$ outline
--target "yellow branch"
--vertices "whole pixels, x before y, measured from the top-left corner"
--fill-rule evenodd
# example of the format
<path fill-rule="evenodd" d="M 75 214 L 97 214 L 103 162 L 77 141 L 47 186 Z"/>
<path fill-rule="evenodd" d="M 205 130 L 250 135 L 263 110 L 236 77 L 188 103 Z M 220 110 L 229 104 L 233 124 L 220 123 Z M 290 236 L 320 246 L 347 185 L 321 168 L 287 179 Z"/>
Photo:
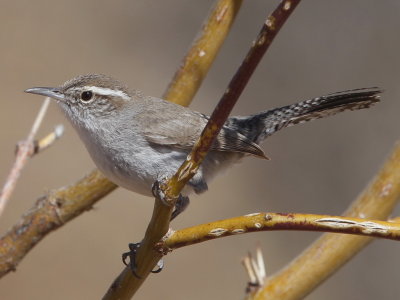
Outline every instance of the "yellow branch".
<path fill-rule="evenodd" d="M 158 250 L 164 254 L 178 248 L 228 236 L 253 232 L 281 230 L 318 231 L 361 235 L 396 240 L 400 240 L 400 223 L 396 223 L 385 221 L 375 221 L 358 218 L 349 218 L 337 216 L 308 214 L 290 213 L 286 214 L 278 213 L 262 212 L 228 219 L 195 226 L 169 233 L 167 238 L 163 242 L 158 244 Z"/>
<path fill-rule="evenodd" d="M 70 220 L 91 208 L 93 204 L 115 189 L 115 185 L 109 181 L 99 172 L 93 172 L 72 185 L 58 189 L 38 199 L 33 208 L 26 212 L 21 218 L 18 223 L 11 228 L 0 240 L 0 276 L 7 274 L 10 271 L 15 270 L 16 266 L 29 251 L 48 233 L 60 227 Z"/>
<path fill-rule="evenodd" d="M 182 64 L 176 72 L 166 92 L 164 94 L 162 98 L 184 106 L 188 106 L 195 95 L 213 62 L 229 31 L 240 8 L 242 1 L 222 0 L 224 1 L 218 1 L 208 17 L 205 21 L 201 29 L 201 33 L 193 43 L 191 48 L 183 59 Z"/>

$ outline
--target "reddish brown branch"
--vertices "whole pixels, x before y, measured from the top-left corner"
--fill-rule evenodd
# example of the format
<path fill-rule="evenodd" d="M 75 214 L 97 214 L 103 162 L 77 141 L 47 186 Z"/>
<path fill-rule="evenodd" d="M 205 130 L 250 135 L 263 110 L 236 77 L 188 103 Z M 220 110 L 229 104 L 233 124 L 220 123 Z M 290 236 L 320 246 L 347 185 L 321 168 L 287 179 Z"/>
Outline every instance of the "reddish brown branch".
<path fill-rule="evenodd" d="M 149 273 L 155 266 L 158 260 L 162 257 L 162 253 L 154 250 L 154 244 L 158 242 L 164 234 L 166 234 L 169 227 L 169 222 L 174 203 L 185 185 L 194 175 L 210 148 L 214 140 L 218 134 L 258 64 L 265 53 L 271 44 L 274 38 L 297 5 L 301 0 L 294 1 L 285 1 L 278 5 L 277 9 L 267 19 L 261 29 L 259 34 L 241 65 L 231 81 L 226 91 L 219 102 L 202 133 L 192 150 L 187 159 L 177 171 L 174 176 L 161 186 L 163 196 L 163 201 L 156 198 L 155 206 L 152 218 L 149 224 L 145 235 L 137 254 L 137 274 L 142 278 L 138 278 L 132 275 L 130 270 L 126 268 L 123 271 L 117 278 L 107 293 L 104 299 L 128 299 L 132 297 L 147 277 Z M 171 205 L 163 205 L 168 201 Z"/>
<path fill-rule="evenodd" d="M 214 140 L 218 135 L 221 129 L 260 61 L 283 25 L 301 0 L 288 0 L 281 2 L 271 15 L 265 21 L 257 37 L 242 63 L 229 84 L 226 90 L 211 116 L 199 139 L 193 148 L 187 159 L 168 183 L 166 189 L 167 198 L 173 199 L 177 197 L 187 182 L 193 177 L 202 161 L 211 147 Z"/>

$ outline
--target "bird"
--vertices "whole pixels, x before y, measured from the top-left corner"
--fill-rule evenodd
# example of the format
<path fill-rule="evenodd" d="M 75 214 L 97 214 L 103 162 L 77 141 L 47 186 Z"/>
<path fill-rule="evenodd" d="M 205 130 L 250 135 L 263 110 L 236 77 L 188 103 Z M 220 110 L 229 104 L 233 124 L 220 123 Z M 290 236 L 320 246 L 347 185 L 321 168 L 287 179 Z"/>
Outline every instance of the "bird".
<path fill-rule="evenodd" d="M 131 191 L 148 196 L 152 196 L 152 185 L 156 182 L 172 176 L 183 162 L 199 137 L 210 117 L 180 105 L 156 97 L 146 96 L 138 90 L 131 89 L 121 82 L 109 76 L 100 74 L 79 75 L 58 87 L 38 87 L 28 88 L 25 92 L 49 97 L 55 100 L 80 137 L 97 167 L 112 182 Z M 199 194 L 207 191 L 209 183 L 218 173 L 241 161 L 243 157 L 251 156 L 263 159 L 269 159 L 260 146 L 265 139 L 284 128 L 333 115 L 341 112 L 368 108 L 380 101 L 381 88 L 376 87 L 349 90 L 333 93 L 277 108 L 263 111 L 247 116 L 233 116 L 227 119 L 201 166 L 182 192 L 183 197 L 181 210 L 185 209 L 189 201 L 188 195 L 194 193 Z"/>

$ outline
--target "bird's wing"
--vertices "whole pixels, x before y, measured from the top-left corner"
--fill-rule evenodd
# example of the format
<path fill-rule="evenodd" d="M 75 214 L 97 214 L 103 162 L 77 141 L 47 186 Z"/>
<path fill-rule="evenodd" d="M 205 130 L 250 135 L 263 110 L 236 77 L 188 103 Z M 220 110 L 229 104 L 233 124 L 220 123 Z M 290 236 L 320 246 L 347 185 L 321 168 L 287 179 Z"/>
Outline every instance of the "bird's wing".
<path fill-rule="evenodd" d="M 151 109 L 151 105 L 146 105 L 146 110 L 137 116 L 137 121 L 144 123 L 147 126 L 142 126 L 143 130 L 143 135 L 149 143 L 160 145 L 170 146 L 182 149 L 190 150 L 194 145 L 200 135 L 208 120 L 208 117 L 204 115 L 179 105 L 174 104 L 163 100 L 151 98 L 152 101 L 162 101 L 160 106 L 160 102 L 156 105 L 158 113 Z M 263 158 L 267 158 L 263 151 L 258 145 L 247 138 L 243 135 L 236 131 L 224 126 L 221 130 L 217 138 L 210 149 L 216 151 L 237 152 L 252 155 Z M 163 113 L 161 114 L 160 108 Z"/>

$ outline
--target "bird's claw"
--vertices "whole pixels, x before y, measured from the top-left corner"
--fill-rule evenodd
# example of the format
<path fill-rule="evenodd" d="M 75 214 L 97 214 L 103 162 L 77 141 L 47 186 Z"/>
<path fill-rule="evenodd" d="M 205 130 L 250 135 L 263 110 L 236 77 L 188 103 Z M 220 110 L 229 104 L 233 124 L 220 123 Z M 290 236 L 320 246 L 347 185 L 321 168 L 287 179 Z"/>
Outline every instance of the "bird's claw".
<path fill-rule="evenodd" d="M 129 251 L 122 254 L 122 262 L 123 262 L 125 266 L 129 266 L 132 272 L 132 273 L 136 278 L 141 279 L 141 277 L 136 273 L 137 269 L 136 260 L 137 249 L 140 247 L 140 243 L 130 243 L 129 246 Z M 129 256 L 129 263 L 127 263 L 127 259 Z"/>
<path fill-rule="evenodd" d="M 126 252 L 122 254 L 122 261 L 126 267 L 129 265 L 133 275 L 139 279 L 141 279 L 141 277 L 137 274 L 136 255 L 141 243 L 130 243 L 129 246 L 130 251 Z M 164 263 L 162 259 L 158 261 L 157 266 L 158 267 L 156 270 L 152 270 L 151 273 L 157 273 L 161 272 L 164 266 Z M 129 256 L 129 263 L 127 263 L 127 259 Z"/>
<path fill-rule="evenodd" d="M 190 201 L 189 197 L 185 196 L 184 196 L 181 194 L 180 194 L 175 204 L 175 206 L 172 214 L 170 220 L 171 221 L 174 219 L 185 210 L 188 206 L 190 202 Z"/>
<path fill-rule="evenodd" d="M 166 179 L 160 181 L 158 180 L 156 180 L 152 186 L 152 193 L 154 197 L 160 199 L 164 204 L 169 205 L 170 205 L 165 198 L 166 198 L 162 188 L 161 187 L 166 181 Z"/>
<path fill-rule="evenodd" d="M 163 259 L 160 259 L 157 263 L 157 267 L 159 267 L 155 270 L 152 270 L 151 273 L 158 273 L 162 271 L 164 267 L 164 263 Z"/>

